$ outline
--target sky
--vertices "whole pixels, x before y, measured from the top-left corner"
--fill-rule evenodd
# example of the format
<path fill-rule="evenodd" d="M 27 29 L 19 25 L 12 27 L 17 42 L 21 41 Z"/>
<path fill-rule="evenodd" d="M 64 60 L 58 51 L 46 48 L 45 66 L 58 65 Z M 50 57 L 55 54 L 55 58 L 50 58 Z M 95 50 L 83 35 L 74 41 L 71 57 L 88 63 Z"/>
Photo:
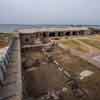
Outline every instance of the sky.
<path fill-rule="evenodd" d="M 100 0 L 0 0 L 0 24 L 34 24 L 32 25 L 39 24 L 76 24 L 91 24 L 100 25 Z"/>

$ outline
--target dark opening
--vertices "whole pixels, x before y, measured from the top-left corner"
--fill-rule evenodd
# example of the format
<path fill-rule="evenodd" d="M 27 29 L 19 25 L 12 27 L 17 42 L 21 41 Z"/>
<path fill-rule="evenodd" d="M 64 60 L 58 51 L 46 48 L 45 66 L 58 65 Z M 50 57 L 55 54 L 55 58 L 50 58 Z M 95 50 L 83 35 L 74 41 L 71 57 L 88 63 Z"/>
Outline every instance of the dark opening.
<path fill-rule="evenodd" d="M 84 31 L 80 31 L 79 33 L 80 35 L 84 35 Z"/>
<path fill-rule="evenodd" d="M 46 37 L 46 32 L 43 32 L 43 37 Z"/>
<path fill-rule="evenodd" d="M 63 36 L 63 32 L 58 32 L 58 36 Z"/>
<path fill-rule="evenodd" d="M 25 38 L 25 42 L 29 42 L 29 38 Z"/>
<path fill-rule="evenodd" d="M 50 37 L 55 36 L 55 32 L 49 32 L 49 35 Z"/>
<path fill-rule="evenodd" d="M 69 36 L 70 34 L 70 32 L 66 32 L 66 34 L 64 35 Z"/>
<path fill-rule="evenodd" d="M 36 33 L 36 38 L 38 38 L 38 33 Z"/>
<path fill-rule="evenodd" d="M 77 31 L 76 33 L 74 30 L 73 35 L 77 35 Z"/>

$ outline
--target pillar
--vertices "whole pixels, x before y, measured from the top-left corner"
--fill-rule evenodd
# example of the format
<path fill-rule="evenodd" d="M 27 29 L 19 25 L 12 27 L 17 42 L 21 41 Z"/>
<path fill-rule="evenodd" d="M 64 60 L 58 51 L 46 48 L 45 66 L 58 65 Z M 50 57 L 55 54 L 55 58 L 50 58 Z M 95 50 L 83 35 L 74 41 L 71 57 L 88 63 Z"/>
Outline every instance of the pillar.
<path fill-rule="evenodd" d="M 64 36 L 66 36 L 66 32 L 63 32 Z"/>
<path fill-rule="evenodd" d="M 77 32 L 77 35 L 79 35 L 79 32 Z"/>
<path fill-rule="evenodd" d="M 72 30 L 70 33 L 71 37 L 73 34 Z"/>
<path fill-rule="evenodd" d="M 55 36 L 59 37 L 58 36 L 58 32 L 55 32 Z"/>
<path fill-rule="evenodd" d="M 65 32 L 61 33 L 64 35 L 61 36 L 65 36 Z"/>

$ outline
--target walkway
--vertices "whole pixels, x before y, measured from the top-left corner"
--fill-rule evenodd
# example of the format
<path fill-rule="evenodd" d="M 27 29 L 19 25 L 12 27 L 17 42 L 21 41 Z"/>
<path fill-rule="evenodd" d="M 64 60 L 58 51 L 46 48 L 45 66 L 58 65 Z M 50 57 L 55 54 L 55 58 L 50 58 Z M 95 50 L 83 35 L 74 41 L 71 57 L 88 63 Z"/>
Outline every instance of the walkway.
<path fill-rule="evenodd" d="M 5 81 L 4 86 L 0 88 L 0 100 L 21 100 L 22 94 L 22 88 L 21 73 L 20 58 L 20 51 L 19 53 L 20 49 L 19 47 L 20 45 L 18 40 L 16 40 L 15 43 L 14 47 L 12 49 L 11 55 L 11 59 L 9 64 L 7 68 L 7 77 Z"/>

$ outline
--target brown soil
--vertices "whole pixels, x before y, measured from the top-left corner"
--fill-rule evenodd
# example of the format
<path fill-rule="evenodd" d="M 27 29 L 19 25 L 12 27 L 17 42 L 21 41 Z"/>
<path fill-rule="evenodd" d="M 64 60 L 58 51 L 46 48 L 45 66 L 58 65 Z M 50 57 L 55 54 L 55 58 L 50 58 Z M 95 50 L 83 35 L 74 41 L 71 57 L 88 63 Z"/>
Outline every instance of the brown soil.
<path fill-rule="evenodd" d="M 48 90 L 56 89 L 60 89 L 64 87 L 68 84 L 65 84 L 66 79 L 63 74 L 63 73 L 58 71 L 55 64 L 47 62 L 47 58 L 44 56 L 43 56 L 42 52 L 38 51 L 35 51 L 33 50 L 29 53 L 25 53 L 27 54 L 33 58 L 33 61 L 36 58 L 40 59 L 45 63 L 41 63 L 41 65 L 36 69 L 30 72 L 26 72 L 24 75 L 25 81 L 26 90 L 28 91 L 28 95 L 31 96 L 41 96 L 43 94 L 47 93 Z M 89 98 L 81 99 L 77 98 L 74 96 L 73 96 L 72 92 L 68 86 L 67 85 L 68 91 L 69 92 L 65 93 L 64 98 L 63 100 L 95 100 L 100 100 L 100 95 L 99 97 L 100 89 L 100 80 L 99 75 L 100 77 L 100 71 L 94 66 L 88 63 L 88 62 L 81 59 L 75 56 L 71 55 L 69 51 L 65 51 L 59 48 L 55 48 L 50 54 L 52 54 L 54 58 L 55 59 L 63 66 L 65 70 L 78 75 L 81 74 L 79 73 L 85 70 L 90 70 L 94 72 L 93 76 L 89 76 L 91 77 L 85 79 L 80 82 L 81 87 L 86 90 L 89 96 Z M 34 65 L 33 67 L 35 67 Z"/>
<path fill-rule="evenodd" d="M 7 45 L 7 43 L 3 41 L 0 41 L 0 48 L 6 47 Z"/>

